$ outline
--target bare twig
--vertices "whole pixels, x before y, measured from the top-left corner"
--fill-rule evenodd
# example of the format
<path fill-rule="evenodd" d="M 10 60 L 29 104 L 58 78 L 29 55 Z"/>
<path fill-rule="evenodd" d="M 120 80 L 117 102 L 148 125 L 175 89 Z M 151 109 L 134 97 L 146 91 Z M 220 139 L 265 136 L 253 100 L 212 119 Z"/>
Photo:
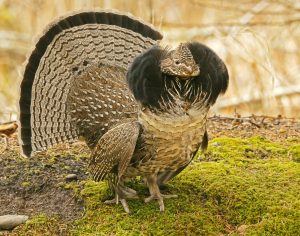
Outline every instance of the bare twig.
<path fill-rule="evenodd" d="M 257 128 L 261 128 L 261 126 L 257 124 L 250 119 L 249 122 L 251 124 L 257 127 Z"/>
<path fill-rule="evenodd" d="M 230 121 L 234 121 L 247 122 L 251 123 L 253 119 L 258 120 L 256 119 L 261 119 L 261 123 L 263 123 L 266 119 L 277 120 L 278 120 L 278 115 L 277 117 L 275 116 L 261 115 L 259 116 L 255 115 L 239 117 L 220 116 L 215 116 L 209 117 L 208 120 L 215 121 L 226 121 L 224 120 Z M 279 116 L 281 117 L 280 119 L 288 120 L 289 122 L 294 123 L 299 123 L 300 125 L 300 120 L 295 118 L 288 118 Z M 260 126 L 259 125 L 255 123 L 256 126 Z"/>

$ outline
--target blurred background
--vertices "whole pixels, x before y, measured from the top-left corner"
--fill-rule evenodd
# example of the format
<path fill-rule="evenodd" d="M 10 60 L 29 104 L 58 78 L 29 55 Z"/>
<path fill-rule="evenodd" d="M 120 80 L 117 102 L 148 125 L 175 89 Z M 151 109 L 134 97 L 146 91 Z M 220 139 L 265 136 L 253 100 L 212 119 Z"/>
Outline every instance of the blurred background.
<path fill-rule="evenodd" d="M 19 87 L 22 76 L 22 65 L 30 52 L 38 36 L 48 23 L 67 12 L 82 9 L 89 9 L 97 7 L 108 9 L 112 8 L 131 13 L 151 23 L 164 33 L 163 44 L 168 44 L 176 46 L 179 42 L 195 40 L 206 44 L 219 54 L 228 66 L 230 77 L 230 84 L 228 92 L 215 104 L 212 114 L 232 115 L 236 113 L 246 116 L 251 114 L 264 115 L 278 115 L 300 118 L 300 1 L 292 0 L 245 0 L 237 1 L 213 0 L 114 0 L 0 0 L 0 123 L 16 119 L 18 108 Z"/>

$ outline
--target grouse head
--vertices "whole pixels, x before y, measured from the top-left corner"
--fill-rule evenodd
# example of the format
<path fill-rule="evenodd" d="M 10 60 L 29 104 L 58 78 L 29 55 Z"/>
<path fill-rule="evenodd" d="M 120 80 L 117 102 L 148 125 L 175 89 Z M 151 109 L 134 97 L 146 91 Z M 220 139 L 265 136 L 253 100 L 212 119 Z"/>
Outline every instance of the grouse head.
<path fill-rule="evenodd" d="M 176 49 L 172 50 L 155 46 L 136 57 L 127 72 L 127 80 L 129 87 L 133 94 L 136 100 L 144 106 L 161 108 L 162 101 L 174 101 L 174 94 L 184 101 L 194 103 L 199 101 L 204 103 L 208 106 L 214 104 L 218 96 L 226 91 L 229 77 L 227 69 L 224 63 L 215 52 L 203 44 L 196 42 L 180 44 Z"/>
<path fill-rule="evenodd" d="M 199 75 L 200 71 L 199 65 L 197 65 L 190 50 L 186 44 L 181 43 L 176 49 L 171 51 L 166 54 L 166 58 L 161 59 L 160 67 L 162 72 L 169 75 L 177 76 L 182 79 L 185 79 Z"/>

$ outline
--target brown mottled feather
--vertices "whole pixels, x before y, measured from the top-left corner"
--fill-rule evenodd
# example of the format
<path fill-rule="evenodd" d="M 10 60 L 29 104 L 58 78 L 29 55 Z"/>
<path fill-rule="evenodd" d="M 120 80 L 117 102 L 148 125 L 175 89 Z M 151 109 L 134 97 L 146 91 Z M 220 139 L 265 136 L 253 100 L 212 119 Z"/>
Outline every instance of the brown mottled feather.
<path fill-rule="evenodd" d="M 67 102 L 67 110 L 71 117 L 71 123 L 78 129 L 79 135 L 84 137 L 89 147 L 93 148 L 96 144 L 101 136 L 114 126 L 121 123 L 124 119 L 133 118 L 137 119 L 137 114 L 138 108 L 137 104 L 125 83 L 125 76 L 126 70 L 120 67 L 106 64 L 100 64 L 98 65 L 90 65 L 85 72 L 75 78 L 71 86 Z"/>
<path fill-rule="evenodd" d="M 111 129 L 101 137 L 95 148 L 92 153 L 90 162 L 89 166 L 91 175 L 93 176 L 94 180 L 99 181 L 104 179 L 106 175 L 114 171 L 119 180 L 123 175 L 127 168 L 132 156 L 135 149 L 136 143 L 139 133 L 139 124 L 134 121 L 126 123 L 121 124 Z"/>

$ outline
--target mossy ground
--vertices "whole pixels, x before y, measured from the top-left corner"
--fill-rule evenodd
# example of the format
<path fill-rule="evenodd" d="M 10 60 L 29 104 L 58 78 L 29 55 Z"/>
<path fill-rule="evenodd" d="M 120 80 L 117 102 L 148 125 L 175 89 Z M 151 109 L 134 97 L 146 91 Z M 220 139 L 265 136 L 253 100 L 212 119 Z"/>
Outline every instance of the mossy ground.
<path fill-rule="evenodd" d="M 106 182 L 96 183 L 90 180 L 83 180 L 64 186 L 73 190 L 77 196 L 84 199 L 85 205 L 85 212 L 83 217 L 70 223 L 64 223 L 58 218 L 39 214 L 33 215 L 27 223 L 15 229 L 11 234 L 20 235 L 300 235 L 300 229 L 300 138 L 289 139 L 284 142 L 272 142 L 265 138 L 257 136 L 248 138 L 235 138 L 221 137 L 212 139 L 205 154 L 198 154 L 193 163 L 178 176 L 168 183 L 168 192 L 179 194 L 177 199 L 165 199 L 166 210 L 162 215 L 156 202 L 145 204 L 142 199 L 149 194 L 147 189 L 138 179 L 129 184 L 140 193 L 141 199 L 129 201 L 129 206 L 132 212 L 130 215 L 125 214 L 121 206 L 104 204 L 103 200 L 109 198 L 110 194 Z"/>

